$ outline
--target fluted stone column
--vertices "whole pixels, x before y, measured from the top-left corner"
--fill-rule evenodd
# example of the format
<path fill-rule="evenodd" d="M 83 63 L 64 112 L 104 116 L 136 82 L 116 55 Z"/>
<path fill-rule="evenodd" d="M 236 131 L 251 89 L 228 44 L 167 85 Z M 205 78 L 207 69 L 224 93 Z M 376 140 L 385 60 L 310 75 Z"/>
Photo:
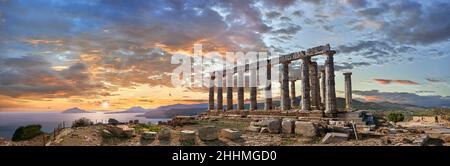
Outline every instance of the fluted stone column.
<path fill-rule="evenodd" d="M 317 68 L 317 72 L 316 85 L 317 85 L 316 92 L 317 94 L 318 108 L 316 109 L 321 110 L 323 106 L 322 107 L 321 100 L 321 94 L 320 90 L 321 86 L 320 79 L 321 78 L 319 68 Z"/>
<path fill-rule="evenodd" d="M 345 77 L 345 98 L 346 110 L 349 111 L 352 109 L 352 91 L 351 74 L 353 73 L 349 72 L 344 73 L 343 74 Z"/>
<path fill-rule="evenodd" d="M 281 94 L 281 99 L 282 105 L 281 103 L 282 110 L 289 110 L 290 108 L 289 91 L 289 63 L 282 63 L 282 77 L 281 84 L 282 82 L 281 89 L 282 93 Z"/>
<path fill-rule="evenodd" d="M 273 109 L 272 100 L 271 77 L 271 65 L 270 62 L 267 66 L 267 73 L 266 77 L 268 82 L 268 84 L 265 88 L 265 105 L 264 109 L 267 110 L 271 110 Z"/>
<path fill-rule="evenodd" d="M 290 94 L 291 92 L 291 106 L 294 107 L 298 107 L 298 103 L 296 99 L 295 84 L 295 80 L 291 80 L 290 83 L 291 83 L 290 88 L 291 86 Z"/>
<path fill-rule="evenodd" d="M 301 72 L 301 79 L 302 77 L 301 84 L 302 88 L 301 95 L 302 95 L 301 102 L 302 111 L 309 111 L 311 110 L 310 103 L 310 84 L 309 73 L 309 69 L 310 57 L 307 57 L 302 59 Z"/>
<path fill-rule="evenodd" d="M 257 70 L 255 69 L 251 69 L 250 72 L 251 77 L 256 79 L 252 80 L 249 84 L 250 88 L 250 109 L 248 110 L 256 110 L 257 108 L 257 86 L 256 82 L 257 74 Z"/>
<path fill-rule="evenodd" d="M 250 110 L 256 110 L 257 108 L 257 87 L 250 87 Z"/>
<path fill-rule="evenodd" d="M 320 102 L 319 99 L 319 91 L 318 93 L 319 88 L 317 78 L 318 80 L 317 63 L 315 62 L 310 62 L 309 65 L 309 69 L 310 87 L 311 109 L 319 109 Z"/>
<path fill-rule="evenodd" d="M 219 111 L 223 111 L 223 75 L 224 74 L 220 73 L 217 78 L 217 110 Z"/>
<path fill-rule="evenodd" d="M 226 74 L 226 78 L 227 94 L 227 108 L 225 109 L 229 110 L 233 110 L 233 85 L 234 87 L 233 76 L 234 72 L 230 72 L 227 70 Z"/>
<path fill-rule="evenodd" d="M 320 72 L 321 77 L 321 81 L 320 85 L 321 83 L 320 89 L 321 87 L 321 102 L 322 108 L 320 109 L 324 110 L 325 109 L 326 95 L 325 77 L 325 69 L 321 69 Z"/>
<path fill-rule="evenodd" d="M 237 110 L 244 110 L 244 87 L 238 87 L 238 93 L 237 91 L 238 95 L 238 101 Z"/>
<path fill-rule="evenodd" d="M 233 87 L 227 87 L 227 108 L 225 109 L 229 110 L 232 110 L 233 108 Z"/>
<path fill-rule="evenodd" d="M 327 60 L 326 61 L 325 68 L 325 72 L 326 92 L 326 98 L 325 109 L 325 113 L 332 114 L 337 113 L 336 97 L 335 88 L 335 82 L 334 67 L 334 63 L 333 56 L 335 53 L 335 51 L 330 51 L 326 53 Z"/>
<path fill-rule="evenodd" d="M 209 101 L 208 110 L 212 111 L 213 109 L 214 111 L 214 78 L 215 80 L 214 74 L 212 74 L 210 79 L 209 88 Z"/>
<path fill-rule="evenodd" d="M 238 88 L 237 93 L 238 101 L 237 106 L 237 110 L 244 110 L 244 88 L 245 84 L 244 79 L 244 73 L 245 69 L 243 68 L 238 68 L 237 77 L 238 77 L 237 82 L 237 86 Z"/>

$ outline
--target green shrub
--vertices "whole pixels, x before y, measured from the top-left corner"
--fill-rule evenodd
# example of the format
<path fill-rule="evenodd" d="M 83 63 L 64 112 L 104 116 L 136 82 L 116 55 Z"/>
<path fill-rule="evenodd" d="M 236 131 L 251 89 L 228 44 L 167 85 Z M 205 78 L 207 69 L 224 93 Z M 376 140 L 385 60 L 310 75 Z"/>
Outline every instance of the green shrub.
<path fill-rule="evenodd" d="M 134 128 L 136 132 L 140 132 L 144 130 L 150 131 L 153 132 L 159 132 L 161 129 L 161 127 L 157 125 L 145 124 L 137 124 L 139 125 L 135 125 Z"/>
<path fill-rule="evenodd" d="M 387 118 L 388 118 L 389 121 L 395 122 L 399 122 L 404 120 L 405 118 L 403 114 L 401 113 L 390 113 Z"/>
<path fill-rule="evenodd" d="M 85 127 L 91 125 L 93 125 L 93 122 L 90 120 L 86 118 L 82 118 L 75 120 L 72 125 L 72 127 Z"/>
<path fill-rule="evenodd" d="M 33 138 L 37 136 L 42 134 L 41 128 L 42 126 L 38 124 L 33 124 L 35 125 L 31 125 L 25 126 L 26 127 L 21 126 L 18 128 L 16 130 L 13 135 L 12 140 L 13 141 L 19 141 L 28 140 Z"/>

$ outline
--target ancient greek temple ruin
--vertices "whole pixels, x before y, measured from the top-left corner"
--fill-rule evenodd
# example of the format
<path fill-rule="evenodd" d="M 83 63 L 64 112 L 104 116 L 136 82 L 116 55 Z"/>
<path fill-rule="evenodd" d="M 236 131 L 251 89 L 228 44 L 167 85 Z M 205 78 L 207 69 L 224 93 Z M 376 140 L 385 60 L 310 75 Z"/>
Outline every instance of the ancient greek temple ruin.
<path fill-rule="evenodd" d="M 280 90 L 281 98 L 280 109 L 284 111 L 294 110 L 294 108 L 299 108 L 301 112 L 321 112 L 324 116 L 335 117 L 338 112 L 336 102 L 335 79 L 334 61 L 333 58 L 337 51 L 329 49 L 331 45 L 327 44 L 302 51 L 280 56 L 278 62 L 281 66 L 280 78 L 281 86 Z M 223 98 L 223 79 L 232 80 L 232 76 L 236 73 L 240 74 L 235 69 L 233 74 L 224 72 L 223 77 L 218 77 L 213 74 L 211 75 L 209 93 L 209 111 L 229 111 L 233 110 L 233 87 L 226 87 L 226 109 L 224 109 Z M 250 95 L 250 104 L 249 111 L 258 110 L 265 110 L 269 111 L 275 109 L 271 95 L 272 91 L 271 84 L 264 89 L 265 95 L 264 108 L 257 108 L 257 87 L 249 87 Z M 351 110 L 352 91 L 351 84 L 351 72 L 344 73 L 345 79 L 345 98 L 346 110 Z M 289 65 L 295 60 L 301 60 L 301 68 L 299 77 L 289 77 Z M 236 111 L 244 111 L 244 87 L 237 87 L 237 104 Z M 323 68 L 319 68 L 317 62 L 310 60 L 313 56 L 325 55 L 326 60 Z M 295 84 L 297 80 L 301 80 L 301 87 L 300 91 L 301 99 L 301 103 L 297 103 Z M 271 63 L 267 63 L 267 79 L 271 81 Z M 217 108 L 214 107 L 215 92 L 214 81 L 217 81 Z M 246 65 L 245 69 L 251 75 L 257 74 L 256 69 L 249 69 Z"/>

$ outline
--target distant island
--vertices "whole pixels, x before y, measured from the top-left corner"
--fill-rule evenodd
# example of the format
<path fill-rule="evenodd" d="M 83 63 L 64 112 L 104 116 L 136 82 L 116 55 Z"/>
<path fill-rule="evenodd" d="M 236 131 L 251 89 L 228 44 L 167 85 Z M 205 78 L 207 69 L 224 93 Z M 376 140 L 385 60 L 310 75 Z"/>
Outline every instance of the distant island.
<path fill-rule="evenodd" d="M 77 107 L 73 108 L 72 108 L 62 111 L 62 113 L 94 113 L 92 112 L 81 109 Z"/>
<path fill-rule="evenodd" d="M 154 118 L 170 118 L 174 117 L 178 115 L 197 115 L 199 114 L 207 111 L 207 104 L 172 104 L 174 105 L 161 106 L 155 109 L 151 109 L 143 115 L 137 115 L 137 117 Z"/>
<path fill-rule="evenodd" d="M 139 106 L 134 106 L 136 107 L 132 107 L 124 111 L 109 112 L 105 112 L 105 114 L 111 114 L 126 113 L 145 113 L 149 111 L 148 109 L 145 109 Z"/>

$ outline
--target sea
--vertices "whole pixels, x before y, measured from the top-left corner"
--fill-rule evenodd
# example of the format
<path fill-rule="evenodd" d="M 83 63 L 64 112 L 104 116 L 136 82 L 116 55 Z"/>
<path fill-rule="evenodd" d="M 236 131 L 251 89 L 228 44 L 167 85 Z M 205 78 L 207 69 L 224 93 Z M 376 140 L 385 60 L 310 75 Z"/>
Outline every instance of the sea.
<path fill-rule="evenodd" d="M 50 112 L 38 112 L 40 113 L 32 112 L 0 112 L 0 137 L 10 139 L 18 127 L 33 124 L 39 124 L 43 127 L 41 130 L 48 133 L 52 132 L 58 125 L 64 122 L 66 127 L 70 127 L 73 121 L 80 118 L 84 117 L 89 119 L 95 123 L 107 123 L 109 118 L 113 118 L 121 122 L 127 122 L 130 120 L 139 120 L 140 123 L 151 123 L 156 124 L 160 121 L 166 121 L 171 119 L 151 119 L 143 117 L 135 117 L 143 113 L 127 113 L 107 114 L 102 112 L 88 113 L 72 113 Z"/>

